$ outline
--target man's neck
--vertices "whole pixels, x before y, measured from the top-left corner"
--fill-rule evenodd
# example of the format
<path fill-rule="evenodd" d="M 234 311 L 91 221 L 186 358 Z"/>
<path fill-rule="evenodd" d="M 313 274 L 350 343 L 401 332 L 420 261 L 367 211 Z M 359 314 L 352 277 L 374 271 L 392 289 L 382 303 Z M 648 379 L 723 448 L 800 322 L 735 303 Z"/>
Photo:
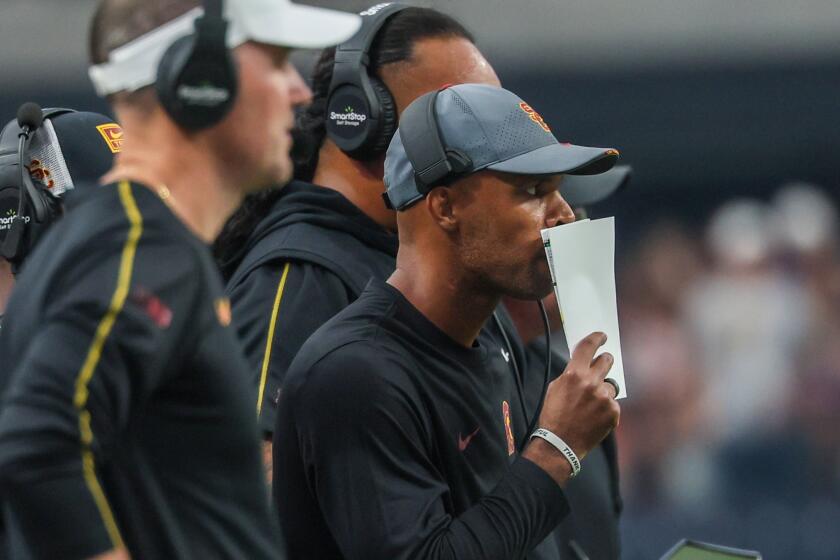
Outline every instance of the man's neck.
<path fill-rule="evenodd" d="M 11 294 L 12 289 L 14 285 L 14 277 L 11 270 L 11 263 L 0 257 L 0 317 L 4 314 L 8 300 Z"/>
<path fill-rule="evenodd" d="M 362 211 L 366 215 L 384 228 L 392 232 L 396 232 L 396 221 L 395 212 L 386 208 L 381 196 L 385 189 L 383 181 L 384 165 L 381 159 L 371 162 L 362 162 L 351 158 L 345 154 L 330 140 L 326 140 L 320 150 L 318 163 L 313 178 L 313 183 L 339 192 Z"/>
<path fill-rule="evenodd" d="M 423 258 L 409 248 L 401 246 L 396 270 L 387 281 L 402 293 L 406 299 L 428 319 L 451 338 L 463 346 L 468 348 L 473 345 L 485 323 L 490 319 L 501 298 L 500 294 L 488 293 L 477 286 L 455 267 L 447 266 L 445 259 L 428 258 L 429 253 Z"/>
<path fill-rule="evenodd" d="M 526 346 L 544 334 L 545 330 L 540 311 L 539 311 L 537 302 L 532 300 L 521 300 L 508 297 L 502 299 L 506 310 L 514 324 L 522 342 Z M 562 327 L 562 323 L 557 324 L 552 324 L 552 332 Z M 552 314 L 549 312 L 550 320 Z"/>
<path fill-rule="evenodd" d="M 228 177 L 225 169 L 217 163 L 207 151 L 187 141 L 164 137 L 157 139 L 141 138 L 126 142 L 123 153 L 117 159 L 114 168 L 101 180 L 106 183 L 122 180 L 131 180 L 149 187 L 159 195 L 181 221 L 197 236 L 206 243 L 211 243 L 218 235 L 227 219 L 241 203 L 242 195 L 237 187 L 236 178 Z M 126 137 L 132 138 L 127 130 Z"/>

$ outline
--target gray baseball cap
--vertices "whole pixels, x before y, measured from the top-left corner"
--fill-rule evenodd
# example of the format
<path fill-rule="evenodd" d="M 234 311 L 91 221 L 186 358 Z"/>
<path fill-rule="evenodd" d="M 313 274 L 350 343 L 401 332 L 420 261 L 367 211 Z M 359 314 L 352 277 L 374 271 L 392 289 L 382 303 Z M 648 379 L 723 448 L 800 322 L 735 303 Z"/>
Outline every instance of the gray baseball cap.
<path fill-rule="evenodd" d="M 503 88 L 479 84 L 460 84 L 421 96 L 405 109 L 397 134 L 393 137 L 386 154 L 384 180 L 388 202 L 397 210 L 404 209 L 425 196 L 432 186 L 446 183 L 442 180 L 425 185 L 429 171 L 448 165 L 425 153 L 424 144 L 436 142 L 428 127 L 417 126 L 418 119 L 424 118 L 417 112 L 428 110 L 432 121 L 436 121 L 440 141 L 448 156 L 456 154 L 455 176 L 459 177 L 485 169 L 517 174 L 538 175 L 552 174 L 591 175 L 603 173 L 614 167 L 620 153 L 612 148 L 587 147 L 559 142 L 541 116 L 517 95 Z"/>

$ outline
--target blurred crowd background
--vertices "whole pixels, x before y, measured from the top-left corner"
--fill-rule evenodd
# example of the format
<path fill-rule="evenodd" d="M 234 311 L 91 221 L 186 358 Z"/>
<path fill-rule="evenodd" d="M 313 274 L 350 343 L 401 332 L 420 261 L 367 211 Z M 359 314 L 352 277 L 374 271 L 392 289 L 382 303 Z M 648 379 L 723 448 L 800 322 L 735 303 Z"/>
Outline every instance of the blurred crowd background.
<path fill-rule="evenodd" d="M 840 558 L 840 337 L 840 241 L 836 209 L 823 190 L 808 183 L 785 184 L 768 200 L 736 198 L 718 207 L 702 228 L 688 226 L 678 215 L 647 225 L 639 238 L 621 255 L 618 282 L 623 353 L 631 398 L 623 403 L 622 423 L 618 431 L 623 487 L 627 508 L 623 523 L 626 558 L 654 558 L 679 531 L 696 538 L 759 549 L 769 558 Z"/>
<path fill-rule="evenodd" d="M 591 0 L 586 2 L 474 0 L 411 1 L 455 15 L 469 27 L 504 83 L 539 110 L 561 140 L 621 148 L 623 162 L 635 167 L 630 188 L 590 211 L 593 217 L 616 215 L 619 307 L 625 367 L 630 398 L 624 401 L 619 450 L 626 507 L 622 522 L 624 559 L 656 559 L 679 538 L 688 537 L 762 551 L 766 559 L 840 559 L 840 247 L 837 210 L 840 199 L 840 2 L 833 0 L 731 2 L 724 0 Z M 1 0 L 0 5 L 0 119 L 11 119 L 22 101 L 107 112 L 107 106 L 94 96 L 85 74 L 87 24 L 96 0 Z M 301 1 L 356 12 L 373 1 L 347 0 Z M 302 52 L 294 58 L 306 74 L 315 54 Z"/>

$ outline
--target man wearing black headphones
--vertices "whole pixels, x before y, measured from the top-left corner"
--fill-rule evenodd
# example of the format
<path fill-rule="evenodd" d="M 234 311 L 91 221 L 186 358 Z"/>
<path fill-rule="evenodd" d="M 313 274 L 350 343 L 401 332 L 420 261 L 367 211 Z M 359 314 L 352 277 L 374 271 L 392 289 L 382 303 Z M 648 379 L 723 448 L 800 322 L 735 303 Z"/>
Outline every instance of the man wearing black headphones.
<path fill-rule="evenodd" d="M 287 368 L 306 339 L 325 322 L 357 298 L 371 277 L 385 279 L 394 271 L 397 245 L 395 213 L 384 206 L 381 196 L 384 152 L 394 132 L 398 115 L 415 98 L 445 83 L 479 82 L 499 85 L 498 77 L 473 42 L 471 34 L 453 18 L 434 10 L 384 3 L 362 12 L 364 24 L 358 34 L 336 49 L 325 49 L 314 71 L 314 100 L 300 117 L 295 137 L 296 180 L 282 190 L 258 195 L 249 200 L 226 228 L 218 246 L 233 308 L 234 324 L 245 347 L 251 370 L 251 380 L 258 389 L 257 409 L 262 429 L 269 438 L 274 429 L 275 407 Z M 509 373 L 517 348 L 507 349 L 493 323 L 487 337 L 495 336 L 497 367 Z"/>
<path fill-rule="evenodd" d="M 30 258 L 9 305 L 9 316 L 0 344 L 4 405 L 0 415 L 0 479 L 6 524 L 14 550 L 28 558 L 283 558 L 282 545 L 270 512 L 246 363 L 230 326 L 230 309 L 208 247 L 245 194 L 288 179 L 291 170 L 288 154 L 293 106 L 307 101 L 310 94 L 287 60 L 290 47 L 323 47 L 346 39 L 359 28 L 356 15 L 297 6 L 283 0 L 240 0 L 199 2 L 186 0 L 102 0 L 91 31 L 92 77 L 99 93 L 108 96 L 126 133 L 122 151 L 103 183 L 51 230 Z"/>
<path fill-rule="evenodd" d="M 515 377 L 493 366 L 493 349 L 479 336 L 504 295 L 533 300 L 546 296 L 553 288 L 539 229 L 573 221 L 574 214 L 557 190 L 565 174 L 599 174 L 613 167 L 618 151 L 559 143 L 539 114 L 517 96 L 496 86 L 463 83 L 421 96 L 404 111 L 385 160 L 386 197 L 397 216 L 400 243 L 396 270 L 386 283 L 374 278 L 357 300 L 319 329 L 304 345 L 290 366 L 279 402 L 274 437 L 274 498 L 293 558 L 379 559 L 440 558 L 499 560 L 526 557 L 569 512 L 562 489 L 582 468 L 580 460 L 618 424 L 617 387 L 604 377 L 613 363 L 610 354 L 593 357 L 606 336 L 594 332 L 578 345 L 565 372 L 550 385 L 536 426 L 525 424 L 513 414 L 523 394 Z"/>
<path fill-rule="evenodd" d="M 121 145 L 113 140 L 112 136 L 122 136 L 121 128 L 108 117 L 94 113 L 79 112 L 69 109 L 52 109 L 42 110 L 33 104 L 24 104 L 19 112 L 21 117 L 8 123 L 0 133 L 0 329 L 8 299 L 14 284 L 14 277 L 38 240 L 63 211 L 57 200 L 78 187 L 95 185 L 100 177 L 112 166 L 114 155 L 119 152 Z M 34 117 L 33 127 L 21 146 L 22 122 Z M 40 215 L 33 206 L 32 199 L 41 202 Z"/>
<path fill-rule="evenodd" d="M 326 49 L 313 71 L 313 102 L 301 113 L 295 131 L 295 181 L 281 191 L 268 191 L 249 198 L 225 229 L 216 247 L 228 284 L 233 310 L 233 323 L 244 344 L 254 386 L 258 389 L 257 407 L 261 429 L 269 436 L 274 431 L 276 405 L 287 369 L 307 338 L 329 319 L 357 298 L 371 278 L 387 279 L 397 266 L 396 212 L 387 208 L 382 201 L 384 148 L 392 136 L 397 117 L 413 99 L 443 84 L 471 82 L 500 85 L 495 72 L 474 44 L 471 34 L 452 18 L 433 10 L 393 4 L 376 6 L 363 12 L 364 26 L 353 39 L 335 49 Z M 545 377 L 542 371 L 527 370 L 516 332 L 502 308 L 481 333 L 482 343 L 492 348 L 493 366 L 502 375 L 523 377 L 524 391 L 541 394 Z M 529 424 L 538 409 L 533 403 L 523 409 L 519 401 L 512 403 L 511 413 L 516 424 Z M 538 552 L 542 558 L 577 558 L 547 543 Z M 586 184 L 587 177 L 580 177 L 583 195 L 599 189 L 599 185 Z M 270 442 L 266 442 L 267 462 L 270 466 Z"/>

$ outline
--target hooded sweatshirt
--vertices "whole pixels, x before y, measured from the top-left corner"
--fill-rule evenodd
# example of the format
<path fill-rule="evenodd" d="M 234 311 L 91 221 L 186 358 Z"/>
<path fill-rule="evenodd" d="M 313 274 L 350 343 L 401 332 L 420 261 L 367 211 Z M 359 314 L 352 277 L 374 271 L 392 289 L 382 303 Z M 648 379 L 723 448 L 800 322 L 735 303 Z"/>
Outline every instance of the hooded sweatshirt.
<path fill-rule="evenodd" d="M 231 276 L 226 289 L 232 303 L 233 324 L 243 344 L 251 369 L 253 383 L 259 389 L 257 406 L 261 427 L 267 434 L 273 431 L 276 404 L 286 371 L 301 346 L 314 331 L 357 298 L 371 278 L 387 279 L 395 270 L 398 245 L 397 236 L 381 227 L 337 191 L 295 180 L 285 187 L 267 215 L 257 226 L 241 251 L 239 262 Z"/>

